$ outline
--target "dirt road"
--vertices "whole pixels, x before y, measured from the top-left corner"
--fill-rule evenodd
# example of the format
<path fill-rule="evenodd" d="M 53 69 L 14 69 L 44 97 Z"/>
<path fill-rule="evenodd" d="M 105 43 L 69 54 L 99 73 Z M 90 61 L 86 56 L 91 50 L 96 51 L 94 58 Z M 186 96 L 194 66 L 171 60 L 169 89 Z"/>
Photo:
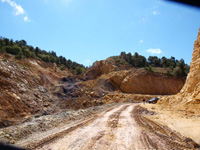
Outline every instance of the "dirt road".
<path fill-rule="evenodd" d="M 63 134 L 63 132 L 59 134 L 52 138 L 42 142 L 33 149 L 42 150 L 88 150 L 92 149 L 103 150 L 139 150 L 164 149 L 194 149 L 198 147 L 198 145 L 190 139 L 186 138 L 164 126 L 159 125 L 144 117 L 143 115 L 152 115 L 154 112 L 149 112 L 136 104 L 121 104 L 123 105 L 116 106 L 107 111 L 102 113 L 94 118 L 87 121 L 85 123 L 79 124 L 69 129 Z"/>

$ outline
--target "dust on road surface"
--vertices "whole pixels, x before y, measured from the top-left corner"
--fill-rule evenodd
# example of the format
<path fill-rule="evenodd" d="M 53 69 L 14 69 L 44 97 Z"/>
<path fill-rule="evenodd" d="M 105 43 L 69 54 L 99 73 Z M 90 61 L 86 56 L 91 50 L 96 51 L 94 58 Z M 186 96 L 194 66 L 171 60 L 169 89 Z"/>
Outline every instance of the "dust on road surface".
<path fill-rule="evenodd" d="M 95 118 L 91 119 L 83 124 L 76 125 L 74 128 L 61 135 L 43 142 L 31 149 L 44 150 L 96 150 L 146 150 L 157 149 L 161 150 L 170 149 L 177 149 L 181 150 L 190 149 L 194 149 L 200 146 L 190 139 L 186 138 L 165 126 L 160 125 L 144 117 L 142 114 L 146 114 L 151 113 L 141 107 L 137 104 L 123 104 L 113 108 L 101 114 Z"/>

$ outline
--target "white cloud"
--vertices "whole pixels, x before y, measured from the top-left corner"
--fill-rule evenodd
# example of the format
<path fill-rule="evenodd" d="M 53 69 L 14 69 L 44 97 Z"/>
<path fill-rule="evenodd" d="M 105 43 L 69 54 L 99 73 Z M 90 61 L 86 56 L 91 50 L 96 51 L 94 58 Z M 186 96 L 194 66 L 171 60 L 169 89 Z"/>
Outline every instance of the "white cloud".
<path fill-rule="evenodd" d="M 23 18 L 24 21 L 26 22 L 30 22 L 30 20 L 27 15 L 26 17 L 25 15 L 26 15 L 25 11 L 22 7 L 22 6 L 18 4 L 14 1 L 10 0 L 1 0 L 1 2 L 5 2 L 9 4 L 14 10 L 14 14 L 15 16 L 22 15 L 24 16 Z"/>
<path fill-rule="evenodd" d="M 30 20 L 27 15 L 26 17 L 25 15 L 24 20 L 24 21 L 29 22 Z"/>
<path fill-rule="evenodd" d="M 9 0 L 1 0 L 1 2 L 7 2 L 10 6 L 14 8 L 15 12 L 13 13 L 17 16 L 18 15 L 22 15 L 26 12 L 25 11 L 21 6 L 21 5 L 16 4 L 16 2 Z"/>
<path fill-rule="evenodd" d="M 155 54 L 161 54 L 162 52 L 162 50 L 160 49 L 150 49 L 146 50 L 148 53 Z"/>
<path fill-rule="evenodd" d="M 145 41 L 142 40 L 140 40 L 139 43 L 141 44 Z"/>
<path fill-rule="evenodd" d="M 152 15 L 159 15 L 160 13 L 159 12 L 154 10 L 152 13 L 154 14 Z"/>

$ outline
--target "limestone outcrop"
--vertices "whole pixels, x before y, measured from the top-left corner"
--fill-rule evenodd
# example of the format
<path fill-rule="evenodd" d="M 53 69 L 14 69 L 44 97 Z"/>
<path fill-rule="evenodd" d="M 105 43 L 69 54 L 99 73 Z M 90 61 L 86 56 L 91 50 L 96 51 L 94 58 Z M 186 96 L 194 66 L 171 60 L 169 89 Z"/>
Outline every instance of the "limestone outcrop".
<path fill-rule="evenodd" d="M 181 110 L 181 108 L 188 110 L 196 111 L 200 111 L 200 28 L 198 34 L 197 39 L 194 44 L 194 47 L 192 56 L 192 60 L 190 64 L 190 71 L 187 77 L 185 84 L 182 89 L 177 95 L 161 99 L 162 100 L 158 103 L 166 107 L 167 106 L 177 108 L 178 106 Z"/>

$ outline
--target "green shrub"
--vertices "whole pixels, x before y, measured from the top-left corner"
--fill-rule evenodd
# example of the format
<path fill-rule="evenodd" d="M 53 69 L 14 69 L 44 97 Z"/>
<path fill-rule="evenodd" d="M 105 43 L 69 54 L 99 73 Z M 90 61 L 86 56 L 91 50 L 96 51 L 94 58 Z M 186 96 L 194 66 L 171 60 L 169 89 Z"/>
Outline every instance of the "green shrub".
<path fill-rule="evenodd" d="M 145 70 L 153 72 L 155 72 L 155 69 L 153 67 L 149 66 L 150 67 L 145 67 Z"/>
<path fill-rule="evenodd" d="M 46 62 L 50 62 L 50 58 L 49 55 L 47 55 L 39 54 L 39 58 L 44 61 Z"/>
<path fill-rule="evenodd" d="M 5 47 L 1 47 L 0 49 L 0 53 L 6 53 Z"/>
<path fill-rule="evenodd" d="M 62 71 L 65 70 L 65 66 L 62 64 L 60 67 L 61 72 Z"/>
<path fill-rule="evenodd" d="M 80 67 L 80 66 L 76 68 L 77 75 L 78 74 L 80 74 L 85 71 L 85 68 L 84 67 Z"/>
<path fill-rule="evenodd" d="M 171 76 L 171 74 L 169 70 L 166 71 L 162 73 L 167 76 Z"/>
<path fill-rule="evenodd" d="M 21 48 L 20 47 L 15 45 L 16 46 L 6 46 L 5 48 L 6 52 L 11 54 L 16 55 L 20 52 Z"/>
<path fill-rule="evenodd" d="M 34 52 L 31 52 L 30 55 L 31 58 L 36 58 L 36 56 Z"/>
<path fill-rule="evenodd" d="M 22 59 L 23 58 L 23 54 L 21 49 L 15 57 L 17 59 Z"/>
<path fill-rule="evenodd" d="M 177 76 L 182 76 L 183 73 L 180 67 L 176 67 L 175 69 L 174 67 L 173 74 Z"/>
<path fill-rule="evenodd" d="M 26 47 L 23 51 L 24 56 L 26 57 L 30 57 L 31 55 L 31 53 L 29 49 L 27 48 Z"/>

